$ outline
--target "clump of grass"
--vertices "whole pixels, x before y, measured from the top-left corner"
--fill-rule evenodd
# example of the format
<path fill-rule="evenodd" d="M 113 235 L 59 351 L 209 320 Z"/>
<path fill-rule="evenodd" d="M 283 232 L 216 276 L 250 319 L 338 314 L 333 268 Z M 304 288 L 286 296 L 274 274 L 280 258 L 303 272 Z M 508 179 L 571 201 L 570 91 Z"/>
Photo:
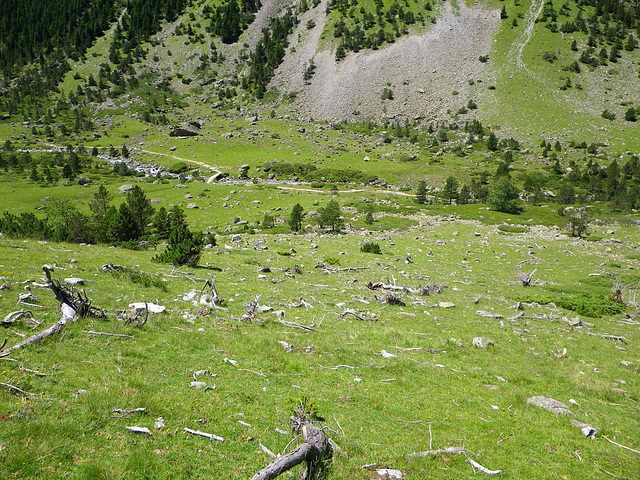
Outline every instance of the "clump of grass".
<path fill-rule="evenodd" d="M 498 231 L 499 230 L 506 233 L 526 233 L 528 230 L 528 228 L 511 225 L 501 225 L 498 227 Z"/>
<path fill-rule="evenodd" d="M 166 283 L 160 278 L 142 271 L 138 269 L 126 267 L 121 267 L 119 268 L 107 270 L 107 273 L 119 280 L 124 279 L 148 288 L 152 286 L 160 289 L 163 291 L 167 291 Z"/>
<path fill-rule="evenodd" d="M 381 248 L 379 244 L 375 242 L 367 242 L 363 244 L 362 244 L 360 248 L 361 252 L 368 253 L 381 254 Z"/>

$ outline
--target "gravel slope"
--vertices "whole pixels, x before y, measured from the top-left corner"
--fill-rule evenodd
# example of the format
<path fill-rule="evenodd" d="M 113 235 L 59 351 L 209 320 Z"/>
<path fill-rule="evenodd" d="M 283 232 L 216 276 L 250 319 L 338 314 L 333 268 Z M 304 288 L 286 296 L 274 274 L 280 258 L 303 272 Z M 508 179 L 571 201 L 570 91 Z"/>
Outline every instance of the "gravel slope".
<path fill-rule="evenodd" d="M 340 63 L 335 62 L 334 53 L 327 50 L 317 51 L 321 31 L 324 26 L 326 0 L 316 8 L 306 13 L 292 39 L 301 39 L 291 43 L 287 57 L 276 73 L 271 85 L 282 93 L 299 92 L 290 109 L 297 117 L 318 120 L 337 121 L 345 119 L 363 121 L 368 119 L 401 121 L 422 118 L 428 120 L 444 118 L 448 109 L 455 111 L 467 103 L 469 97 L 479 101 L 482 90 L 478 84 L 472 85 L 468 81 L 482 79 L 486 90 L 488 71 L 488 64 L 479 62 L 477 57 L 490 54 L 492 34 L 500 23 L 499 10 L 489 10 L 482 6 L 467 7 L 463 1 L 459 3 L 459 11 L 453 12 L 449 1 L 445 5 L 445 9 L 432 29 L 425 34 L 408 36 L 381 50 L 352 53 Z M 303 72 L 312 57 L 317 67 L 315 75 L 307 85 L 302 78 Z M 383 88 L 392 88 L 394 100 L 381 100 Z M 305 25 L 309 18 L 315 19 L 316 27 L 307 32 Z"/>

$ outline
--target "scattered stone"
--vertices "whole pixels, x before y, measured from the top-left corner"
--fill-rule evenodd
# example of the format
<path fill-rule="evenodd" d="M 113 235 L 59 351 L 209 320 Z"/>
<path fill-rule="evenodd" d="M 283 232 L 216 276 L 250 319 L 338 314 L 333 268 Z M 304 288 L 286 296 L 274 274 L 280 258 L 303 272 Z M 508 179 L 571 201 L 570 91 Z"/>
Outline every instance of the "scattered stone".
<path fill-rule="evenodd" d="M 134 186 L 129 184 L 125 184 L 118 188 L 120 194 L 121 194 L 125 193 L 134 189 Z"/>
<path fill-rule="evenodd" d="M 279 344 L 285 349 L 287 353 L 291 353 L 289 352 L 293 351 L 293 345 L 288 343 L 285 341 L 278 341 Z"/>
<path fill-rule="evenodd" d="M 259 241 L 255 243 L 254 248 L 255 250 L 264 251 L 268 250 L 268 247 L 260 242 Z"/>
<path fill-rule="evenodd" d="M 198 209 L 199 207 L 197 203 L 188 203 L 187 206 L 187 208 L 192 209 Z"/>
<path fill-rule="evenodd" d="M 394 354 L 385 350 L 381 350 L 381 354 L 383 358 L 395 358 L 398 356 Z"/>
<path fill-rule="evenodd" d="M 234 243 L 241 243 L 242 240 L 241 235 L 237 234 L 233 234 L 235 235 L 232 235 L 231 242 Z"/>
<path fill-rule="evenodd" d="M 149 313 L 161 313 L 165 311 L 166 307 L 162 306 L 149 302 L 137 302 L 129 304 L 129 308 L 131 308 L 137 311 L 143 311 L 147 309 Z"/>
<path fill-rule="evenodd" d="M 8 291 L 12 289 L 11 285 L 7 283 L 3 283 L 1 287 L 0 285 L 0 291 Z"/>
<path fill-rule="evenodd" d="M 192 381 L 190 385 L 190 387 L 198 389 L 206 387 L 206 383 L 205 382 L 197 381 Z"/>
<path fill-rule="evenodd" d="M 443 308 L 450 308 L 455 307 L 455 304 L 451 302 L 445 302 L 443 301 L 438 303 L 438 307 Z"/>
<path fill-rule="evenodd" d="M 384 479 L 402 479 L 403 475 L 401 471 L 392 469 L 377 469 L 375 471 L 379 478 Z"/>
<path fill-rule="evenodd" d="M 623 360 L 619 362 L 619 364 L 625 367 L 629 367 L 635 364 L 633 363 L 635 362 L 631 362 Z"/>
<path fill-rule="evenodd" d="M 531 405 L 536 406 L 543 408 L 548 411 L 557 415 L 560 414 L 566 414 L 573 415 L 573 413 L 567 406 L 560 402 L 556 400 L 549 397 L 541 396 L 536 396 L 525 399 L 525 402 Z"/>
<path fill-rule="evenodd" d="M 472 344 L 474 347 L 481 348 L 486 348 L 489 346 L 495 345 L 495 342 L 485 337 L 476 337 L 472 339 Z"/>
<path fill-rule="evenodd" d="M 89 179 L 88 179 L 85 177 L 78 177 L 77 182 L 79 185 L 83 186 L 87 185 L 91 185 L 94 183 Z"/>
<path fill-rule="evenodd" d="M 163 417 L 158 417 L 154 423 L 154 428 L 157 429 L 161 429 L 165 427 L 165 423 Z"/>
<path fill-rule="evenodd" d="M 67 283 L 73 285 L 82 285 L 86 282 L 81 278 L 75 277 L 69 277 L 71 278 L 66 278 L 64 279 L 65 283 Z"/>

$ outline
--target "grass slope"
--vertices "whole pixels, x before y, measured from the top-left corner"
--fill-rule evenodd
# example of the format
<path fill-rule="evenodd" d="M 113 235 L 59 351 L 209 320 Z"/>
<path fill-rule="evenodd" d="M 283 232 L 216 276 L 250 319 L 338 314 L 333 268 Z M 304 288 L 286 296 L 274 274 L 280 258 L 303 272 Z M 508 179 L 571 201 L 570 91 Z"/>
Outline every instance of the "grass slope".
<path fill-rule="evenodd" d="M 203 268 L 174 270 L 150 262 L 153 252 L 136 253 L 101 247 L 0 240 L 0 277 L 14 288 L 0 293 L 2 315 L 12 311 L 23 280 L 40 280 L 42 262 L 56 265 L 55 278 L 82 277 L 94 305 L 108 309 L 109 321 L 80 320 L 68 326 L 63 334 L 0 359 L 2 381 L 37 395 L 32 397 L 13 394 L 3 387 L 0 430 L 3 441 L 0 466 L 3 478 L 184 478 L 189 477 L 248 478 L 268 462 L 257 441 L 280 453 L 289 442 L 288 419 L 297 401 L 306 396 L 334 433 L 328 432 L 343 451 L 333 459 L 327 478 L 371 478 L 366 464 L 403 470 L 406 478 L 472 478 L 473 472 L 461 457 L 443 455 L 412 460 L 407 453 L 454 445 L 465 447 L 478 455 L 475 459 L 488 468 L 502 469 L 507 478 L 591 477 L 598 474 L 595 464 L 621 477 L 635 476 L 637 457 L 601 439 L 587 440 L 569 421 L 523 402 L 532 395 L 548 395 L 570 405 L 576 419 L 598 426 L 600 434 L 637 450 L 638 326 L 621 322 L 624 316 L 579 317 L 593 327 L 570 327 L 559 319 L 576 313 L 553 305 L 525 306 L 523 317 L 507 320 L 518 312 L 510 308 L 517 300 L 570 298 L 605 303 L 613 285 L 622 284 L 627 302 L 636 297 L 638 282 L 637 231 L 622 228 L 615 233 L 616 243 L 575 241 L 541 227 L 514 235 L 474 222 L 422 216 L 419 224 L 405 233 L 276 236 L 244 235 L 238 245 L 221 236 L 219 246 L 204 252 L 202 264 L 221 268 L 220 273 Z M 445 284 L 442 294 L 426 297 L 404 294 L 407 308 L 380 304 L 366 285 L 367 281 L 394 281 L 399 285 Z M 115 316 L 133 301 L 153 301 L 169 307 L 165 314 L 153 315 L 142 329 L 126 325 Z M 166 280 L 167 291 L 110 277 L 99 269 L 107 261 L 131 267 Z M 181 298 L 213 275 L 228 310 L 209 311 Z M 240 321 L 248 302 L 261 295 L 259 303 L 285 312 L 285 320 L 320 330 L 311 332 L 281 324 L 271 312 L 259 314 L 257 322 Z M 33 309 L 42 329 L 60 318 L 49 291 L 31 287 L 43 308 Z M 34 331 L 20 323 L 6 331 L 11 346 Z M 223 444 L 184 433 L 184 427 L 224 436 Z M 516 280 L 516 273 L 536 269 L 533 287 L 525 288 Z M 361 253 L 358 244 L 373 240 L 382 246 L 382 255 Z M 497 343 L 485 351 L 470 346 L 474 336 L 486 336 Z M 350 315 L 339 318 L 346 307 L 377 320 L 363 323 Z M 320 261 L 334 268 L 366 268 L 329 274 L 315 267 Z M 587 333 L 623 335 L 628 344 L 591 336 Z M 126 431 L 126 425 L 152 429 L 151 438 Z M 504 321 L 480 317 L 477 309 L 502 314 Z M 194 378 L 216 388 L 208 391 L 189 387 Z M 111 411 L 144 407 L 146 412 L 122 416 Z M 549 353 L 557 348 L 568 350 L 568 358 L 557 359 Z M 289 277 L 281 270 L 299 265 L 303 273 Z M 295 349 L 288 354 L 277 341 L 291 343 Z M 268 245 L 266 252 L 253 249 L 256 240 Z M 162 416 L 165 426 L 157 431 L 152 426 Z M 396 354 L 395 359 L 381 356 L 382 349 Z M 90 330 L 132 337 L 95 335 Z M 302 297 L 311 307 L 295 307 Z M 259 266 L 270 266 L 271 273 L 258 272 Z M 408 252 L 413 263 L 404 263 Z"/>

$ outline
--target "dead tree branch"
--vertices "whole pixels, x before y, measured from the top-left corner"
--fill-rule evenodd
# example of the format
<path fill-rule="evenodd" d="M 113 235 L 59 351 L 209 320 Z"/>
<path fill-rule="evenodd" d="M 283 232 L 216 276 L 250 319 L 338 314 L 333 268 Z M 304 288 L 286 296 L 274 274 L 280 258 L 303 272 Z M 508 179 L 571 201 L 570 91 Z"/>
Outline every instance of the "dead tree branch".
<path fill-rule="evenodd" d="M 247 309 L 246 313 L 242 315 L 242 320 L 249 321 L 255 321 L 257 317 L 256 313 L 256 309 L 257 309 L 259 305 L 259 301 L 262 296 L 262 294 L 255 296 L 254 300 L 246 304 Z"/>
<path fill-rule="evenodd" d="M 441 293 L 445 286 L 440 284 L 430 284 L 423 286 L 421 285 L 416 288 L 405 286 L 397 286 L 394 280 L 393 284 L 385 284 L 381 282 L 375 282 L 369 281 L 366 287 L 370 290 L 389 291 L 399 291 L 403 293 L 416 294 L 416 295 L 427 296 Z"/>
<path fill-rule="evenodd" d="M 25 391 L 13 385 L 7 383 L 1 382 L 0 381 L 0 386 L 7 387 L 10 391 L 14 391 L 23 395 L 30 396 L 36 396 L 36 394 L 28 392 Z"/>

